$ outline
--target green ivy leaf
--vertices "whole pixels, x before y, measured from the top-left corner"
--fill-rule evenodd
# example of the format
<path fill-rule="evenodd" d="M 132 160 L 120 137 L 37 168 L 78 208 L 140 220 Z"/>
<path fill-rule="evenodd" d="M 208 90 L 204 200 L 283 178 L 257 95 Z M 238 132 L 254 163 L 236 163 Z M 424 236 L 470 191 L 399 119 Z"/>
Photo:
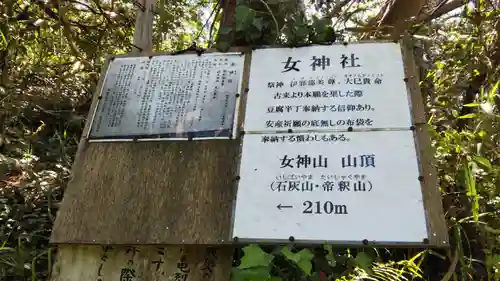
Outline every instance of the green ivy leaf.
<path fill-rule="evenodd" d="M 241 31 L 245 29 L 253 23 L 254 15 L 254 11 L 248 7 L 243 5 L 240 5 L 235 8 L 236 27 L 236 31 Z"/>
<path fill-rule="evenodd" d="M 302 259 L 297 263 L 298 266 L 306 275 L 311 276 L 312 264 L 311 260 L 302 260 Z"/>
<path fill-rule="evenodd" d="M 307 26 L 299 26 L 296 28 L 295 35 L 300 38 L 304 38 L 309 35 L 310 30 L 309 29 Z"/>
<path fill-rule="evenodd" d="M 370 274 L 373 274 L 373 271 L 371 269 L 371 265 L 374 260 L 370 255 L 365 252 L 361 252 L 357 254 L 355 260 L 354 260 L 358 267 L 362 269 L 366 272 Z"/>
<path fill-rule="evenodd" d="M 308 249 L 304 249 L 296 253 L 291 252 L 289 248 L 283 248 L 282 253 L 286 258 L 292 261 L 297 264 L 297 265 L 305 274 L 309 276 L 311 275 L 312 265 L 311 261 L 314 256 L 312 252 Z"/>
<path fill-rule="evenodd" d="M 473 156 L 474 161 L 478 164 L 482 166 L 488 170 L 486 171 L 490 171 L 492 170 L 492 166 L 491 162 L 487 159 L 483 157 L 477 156 Z"/>
<path fill-rule="evenodd" d="M 327 244 L 324 244 L 324 249 L 328 252 L 326 256 L 327 261 L 330 266 L 335 267 L 336 265 L 335 255 L 334 257 L 332 246 Z"/>
<path fill-rule="evenodd" d="M 255 281 L 253 280 L 262 281 L 266 281 L 271 279 L 270 270 L 269 266 L 261 266 L 257 267 L 248 268 L 244 269 L 234 268 L 233 267 L 231 277 L 231 281 Z"/>
<path fill-rule="evenodd" d="M 328 25 L 328 20 L 324 18 L 320 18 L 322 19 L 315 18 L 313 23 L 313 27 L 318 34 L 322 34 L 325 32 Z"/>
<path fill-rule="evenodd" d="M 230 281 L 245 281 L 245 275 L 243 274 L 243 270 L 236 268 L 232 268 L 231 277 L 230 276 Z"/>
<path fill-rule="evenodd" d="M 300 257 L 292 252 L 291 252 L 289 248 L 286 247 L 282 249 L 282 253 L 286 258 L 295 262 L 296 264 L 300 259 Z"/>
<path fill-rule="evenodd" d="M 236 20 L 244 22 L 242 21 L 244 21 L 249 17 L 251 13 L 251 9 L 248 7 L 244 5 L 239 5 L 235 8 L 235 12 Z"/>
<path fill-rule="evenodd" d="M 263 20 L 264 19 L 260 18 L 257 17 L 253 19 L 253 26 L 254 26 L 260 31 L 262 31 L 263 27 Z"/>
<path fill-rule="evenodd" d="M 241 263 L 238 268 L 243 269 L 262 266 L 269 266 L 274 258 L 274 256 L 264 252 L 258 245 L 252 244 L 243 248 L 244 255 L 241 259 Z"/>

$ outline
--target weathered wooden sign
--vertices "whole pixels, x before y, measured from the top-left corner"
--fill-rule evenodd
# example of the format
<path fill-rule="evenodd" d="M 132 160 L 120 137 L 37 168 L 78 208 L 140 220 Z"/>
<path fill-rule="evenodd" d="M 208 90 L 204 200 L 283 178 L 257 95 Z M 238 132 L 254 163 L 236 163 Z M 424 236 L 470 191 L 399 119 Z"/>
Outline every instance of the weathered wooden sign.
<path fill-rule="evenodd" d="M 345 130 L 350 127 L 360 129 L 392 128 L 407 129 L 411 126 L 408 92 L 405 84 L 400 45 L 392 43 L 365 43 L 358 44 L 293 48 L 256 49 L 252 54 L 249 88 L 244 127 L 245 132 L 271 132 L 292 130 L 297 131 L 324 131 Z"/>
<path fill-rule="evenodd" d="M 89 139 L 93 141 L 131 140 L 156 140 L 234 138 L 237 101 L 240 95 L 244 60 L 242 53 L 210 53 L 199 56 L 195 54 L 147 56 L 139 57 L 118 57 L 112 60 L 105 74 L 105 78 L 91 127 Z"/>
<path fill-rule="evenodd" d="M 58 250 L 57 257 L 52 272 L 52 281 L 139 281 L 208 281 L 229 280 L 232 261 L 232 250 L 228 248 L 198 247 L 160 246 L 139 246 L 135 247 L 86 245 L 61 245 Z"/>
<path fill-rule="evenodd" d="M 214 135 L 201 133 L 214 132 L 220 128 L 225 140 L 215 139 L 200 141 L 188 141 L 159 138 L 167 141 L 112 142 L 130 137 L 152 140 L 156 134 L 162 134 L 159 122 L 153 127 L 152 119 L 143 120 L 147 127 L 137 128 L 134 110 L 139 110 L 142 99 L 136 95 L 145 91 L 128 90 L 126 86 L 109 86 L 111 96 L 119 97 L 125 93 L 129 97 L 106 109 L 104 82 L 120 79 L 101 77 L 90 112 L 97 112 L 93 131 L 101 121 L 101 136 L 112 140 L 93 142 L 88 121 L 82 135 L 91 137 L 82 139 L 73 167 L 73 173 L 56 219 L 51 237 L 51 243 L 136 245 L 159 244 L 177 245 L 194 244 L 217 245 L 229 243 L 232 205 L 235 190 L 240 148 L 240 142 L 237 138 L 229 139 L 237 125 L 239 117 L 233 113 L 235 99 L 247 86 L 249 62 L 249 53 L 247 49 L 236 48 L 227 53 L 214 53 L 208 49 L 202 55 L 188 54 L 169 56 L 162 54 L 144 54 L 133 57 L 115 56 L 108 59 L 103 71 L 109 77 L 118 73 L 117 69 L 139 62 L 151 62 L 147 74 L 139 71 L 132 77 L 147 77 L 130 84 L 139 90 L 141 85 L 150 85 L 146 81 L 166 80 L 158 84 L 170 83 L 169 77 L 176 77 L 171 65 L 154 72 L 151 66 L 170 60 L 172 64 L 192 64 L 186 68 L 193 73 L 204 73 L 202 89 L 184 84 L 176 89 L 162 90 L 158 85 L 145 103 L 152 103 L 150 117 L 154 115 L 154 104 L 160 95 L 169 94 L 167 101 L 179 118 L 178 129 L 166 128 L 164 132 L 195 139 Z M 124 118 L 110 129 L 108 121 L 98 119 L 117 106 L 127 109 L 110 115 Z M 201 121 L 185 122 L 186 108 L 194 112 L 193 105 L 202 113 Z M 196 68 L 195 63 L 215 65 L 215 61 L 222 66 Z M 192 78 L 178 78 L 176 83 L 184 83 Z M 108 67 L 115 67 L 115 71 L 107 71 Z M 193 79 L 197 86 L 199 80 Z"/>
<path fill-rule="evenodd" d="M 448 240 L 435 173 L 432 169 L 425 118 L 411 55 L 407 48 L 398 43 L 390 42 L 292 48 L 261 49 L 253 51 L 246 108 L 238 188 L 232 227 L 233 239 L 243 242 L 276 242 L 313 243 L 397 245 L 422 245 L 447 246 Z"/>

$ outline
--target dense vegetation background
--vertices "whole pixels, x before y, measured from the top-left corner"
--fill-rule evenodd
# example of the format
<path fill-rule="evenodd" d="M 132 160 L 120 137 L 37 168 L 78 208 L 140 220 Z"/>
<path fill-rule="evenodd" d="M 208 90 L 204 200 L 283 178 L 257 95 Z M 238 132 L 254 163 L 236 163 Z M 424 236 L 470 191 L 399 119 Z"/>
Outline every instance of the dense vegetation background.
<path fill-rule="evenodd" d="M 294 45 L 339 40 L 374 39 L 409 34 L 416 44 L 417 63 L 421 69 L 421 86 L 425 97 L 443 199 L 452 245 L 449 251 L 393 249 L 333 249 L 326 245 L 321 249 L 262 248 L 256 245 L 249 246 L 237 254 L 232 278 L 239 280 L 301 280 L 307 277 L 317 280 L 500 280 L 500 98 L 499 93 L 500 71 L 500 13 L 498 1 L 428 1 L 414 0 L 401 5 L 401 1 L 339 1 L 318 0 L 302 3 L 295 0 L 240 0 L 236 9 L 236 37 L 231 41 L 220 39 L 216 46 L 278 44 Z M 54 251 L 47 243 L 51 228 L 68 179 L 72 162 L 105 55 L 130 52 L 136 11 L 133 3 L 127 0 L 3 0 L 0 4 L 0 243 L 0 280 L 47 280 Z M 184 49 L 194 41 L 205 47 L 212 46 L 218 35 L 230 34 L 231 29 L 219 27 L 222 3 L 205 0 L 159 0 L 155 17 L 154 50 L 168 51 Z"/>

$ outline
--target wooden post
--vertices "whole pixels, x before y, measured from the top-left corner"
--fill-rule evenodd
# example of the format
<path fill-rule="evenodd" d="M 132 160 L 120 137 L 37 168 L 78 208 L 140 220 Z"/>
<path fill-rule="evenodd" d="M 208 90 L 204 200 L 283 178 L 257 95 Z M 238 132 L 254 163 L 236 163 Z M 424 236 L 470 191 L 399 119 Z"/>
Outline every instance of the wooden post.
<path fill-rule="evenodd" d="M 137 11 L 136 18 L 133 43 L 134 47 L 132 54 L 136 54 L 142 52 L 149 53 L 153 51 L 152 47 L 153 45 L 153 26 L 154 12 L 156 4 L 156 0 L 141 0 L 142 3 L 138 5 L 140 6 Z"/>
<path fill-rule="evenodd" d="M 240 140 L 171 141 L 163 142 L 89 142 L 87 138 L 90 130 L 92 114 L 96 111 L 105 77 L 104 71 L 97 87 L 75 160 L 72 176 L 53 229 L 51 242 L 58 245 L 58 251 L 51 275 L 51 281 L 105 281 L 109 280 L 148 281 L 180 280 L 187 275 L 185 280 L 228 281 L 231 273 L 233 250 L 230 240 L 231 215 L 236 187 L 237 166 L 240 150 Z M 148 56 L 152 54 L 152 40 L 154 0 L 143 0 L 138 6 L 132 55 Z M 249 54 L 245 58 L 242 88 L 246 88 L 249 69 Z M 225 11 L 234 14 L 235 1 L 231 0 L 232 6 L 225 6 Z M 105 71 L 114 56 L 106 61 Z M 225 18 L 225 25 L 232 21 Z"/>

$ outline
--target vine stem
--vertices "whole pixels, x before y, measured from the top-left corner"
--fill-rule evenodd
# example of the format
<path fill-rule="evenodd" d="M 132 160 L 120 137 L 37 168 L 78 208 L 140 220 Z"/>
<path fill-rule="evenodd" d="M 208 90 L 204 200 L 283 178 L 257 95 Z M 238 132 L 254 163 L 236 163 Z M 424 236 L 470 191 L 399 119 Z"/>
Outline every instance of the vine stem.
<path fill-rule="evenodd" d="M 274 43 L 276 43 L 280 35 L 279 25 L 277 20 L 268 4 L 263 0 L 260 0 L 260 1 L 266 8 L 272 17 L 275 25 L 276 31 L 277 32 L 276 37 Z"/>

